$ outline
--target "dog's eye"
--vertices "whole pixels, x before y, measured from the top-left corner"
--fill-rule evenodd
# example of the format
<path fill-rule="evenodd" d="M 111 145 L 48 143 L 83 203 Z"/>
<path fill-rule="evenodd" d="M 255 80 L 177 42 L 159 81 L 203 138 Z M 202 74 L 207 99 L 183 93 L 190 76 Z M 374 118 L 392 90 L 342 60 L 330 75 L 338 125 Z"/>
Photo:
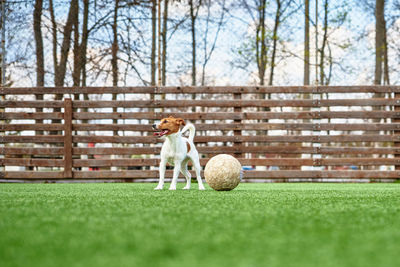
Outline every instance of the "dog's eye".
<path fill-rule="evenodd" d="M 166 120 L 164 120 L 163 123 L 168 123 L 168 121 Z"/>

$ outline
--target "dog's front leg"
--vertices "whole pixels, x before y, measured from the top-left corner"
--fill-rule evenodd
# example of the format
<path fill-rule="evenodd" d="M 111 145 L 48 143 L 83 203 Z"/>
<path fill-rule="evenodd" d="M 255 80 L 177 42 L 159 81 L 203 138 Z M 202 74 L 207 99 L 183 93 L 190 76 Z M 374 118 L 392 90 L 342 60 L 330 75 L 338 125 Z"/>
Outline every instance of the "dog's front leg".
<path fill-rule="evenodd" d="M 170 190 L 176 190 L 176 187 L 179 174 L 181 167 L 181 161 L 179 160 L 175 160 L 174 164 L 174 168 L 172 181 L 170 186 L 169 189 Z"/>
<path fill-rule="evenodd" d="M 154 189 L 157 190 L 162 190 L 164 185 L 164 181 L 166 166 L 166 161 L 162 159 L 160 162 L 159 169 L 159 182 L 156 188 Z"/>

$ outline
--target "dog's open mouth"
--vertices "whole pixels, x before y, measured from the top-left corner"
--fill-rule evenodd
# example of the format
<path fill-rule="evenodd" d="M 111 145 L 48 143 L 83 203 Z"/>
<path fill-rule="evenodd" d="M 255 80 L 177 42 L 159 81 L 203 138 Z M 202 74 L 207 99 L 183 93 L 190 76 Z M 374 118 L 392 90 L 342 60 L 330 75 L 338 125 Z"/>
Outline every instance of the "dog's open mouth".
<path fill-rule="evenodd" d="M 165 130 L 159 130 L 155 131 L 153 135 L 159 137 L 161 137 L 169 133 L 169 130 L 167 129 L 163 129 Z"/>

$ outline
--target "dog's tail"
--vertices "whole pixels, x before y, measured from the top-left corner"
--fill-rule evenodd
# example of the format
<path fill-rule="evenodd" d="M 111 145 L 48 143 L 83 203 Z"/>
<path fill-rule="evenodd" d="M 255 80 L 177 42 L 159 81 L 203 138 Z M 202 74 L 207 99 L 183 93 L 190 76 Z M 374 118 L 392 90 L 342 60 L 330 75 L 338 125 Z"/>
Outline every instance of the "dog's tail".
<path fill-rule="evenodd" d="M 193 142 L 193 141 L 195 134 L 195 126 L 193 124 L 189 123 L 185 125 L 181 132 L 182 133 L 183 133 L 188 130 L 189 130 L 189 135 L 188 139 Z"/>

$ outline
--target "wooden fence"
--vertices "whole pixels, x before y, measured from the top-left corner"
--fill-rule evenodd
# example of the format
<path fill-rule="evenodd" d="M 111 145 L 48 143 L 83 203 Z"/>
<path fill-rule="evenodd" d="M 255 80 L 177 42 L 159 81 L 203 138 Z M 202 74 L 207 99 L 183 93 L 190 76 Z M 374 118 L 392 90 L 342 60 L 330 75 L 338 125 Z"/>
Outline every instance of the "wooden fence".
<path fill-rule="evenodd" d="M 159 154 L 161 142 L 153 136 L 151 126 L 154 121 L 171 115 L 180 117 L 195 124 L 197 131 L 195 142 L 200 153 L 202 167 L 211 156 L 221 153 L 234 154 L 244 166 L 244 176 L 246 180 L 307 181 L 340 181 L 344 179 L 374 181 L 391 180 L 400 178 L 400 134 L 400 98 L 400 86 L 299 86 L 295 87 L 150 87 L 20 88 L 1 88 L 0 94 L 6 97 L 1 103 L 0 127 L 1 135 L 0 181 L 27 180 L 49 181 L 54 180 L 116 180 L 131 181 L 158 177 Z M 166 176 L 171 178 L 172 172 L 168 169 Z M 35 100 L 40 95 L 43 100 Z"/>

